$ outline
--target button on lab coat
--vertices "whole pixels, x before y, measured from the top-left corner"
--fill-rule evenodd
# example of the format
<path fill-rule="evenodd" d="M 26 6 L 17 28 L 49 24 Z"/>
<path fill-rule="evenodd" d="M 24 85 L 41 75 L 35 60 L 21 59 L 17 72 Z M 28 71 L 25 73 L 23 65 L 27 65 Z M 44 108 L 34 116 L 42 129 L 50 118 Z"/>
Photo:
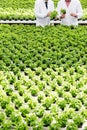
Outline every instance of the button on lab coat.
<path fill-rule="evenodd" d="M 53 11 L 54 9 L 54 5 L 52 0 L 48 0 L 48 10 L 45 5 L 45 0 L 36 0 L 35 5 L 34 12 L 35 10 L 36 22 L 36 26 L 42 26 L 43 27 L 50 24 L 50 17 L 47 17 L 47 13 Z"/>
<path fill-rule="evenodd" d="M 68 26 L 71 25 L 78 25 L 78 18 L 81 18 L 83 13 L 81 4 L 79 0 L 71 0 L 70 4 L 67 8 L 66 2 L 65 4 L 65 0 L 60 0 L 58 3 L 57 10 L 60 18 L 61 14 L 61 9 L 65 9 L 66 11 L 66 17 L 62 19 L 61 20 L 61 24 L 68 25 Z M 74 17 L 69 14 L 71 13 L 73 13 L 77 14 L 77 17 Z"/>

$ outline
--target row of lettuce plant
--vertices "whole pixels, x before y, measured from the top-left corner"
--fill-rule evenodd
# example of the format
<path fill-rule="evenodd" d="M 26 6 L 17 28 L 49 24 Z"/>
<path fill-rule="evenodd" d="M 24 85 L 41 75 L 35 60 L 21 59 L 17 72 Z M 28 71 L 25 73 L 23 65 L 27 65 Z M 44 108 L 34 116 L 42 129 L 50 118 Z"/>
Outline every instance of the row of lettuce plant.
<path fill-rule="evenodd" d="M 11 26 L 7 25 L 1 25 L 1 29 L 0 40 L 1 38 L 0 45 L 0 50 L 1 48 L 0 54 L 0 58 L 1 62 L 0 69 L 13 70 L 15 72 L 19 70 L 23 71 L 26 67 L 31 67 L 29 68 L 33 69 L 40 66 L 42 66 L 43 71 L 46 67 L 50 67 L 54 69 L 54 71 L 56 67 L 63 67 L 65 72 L 71 66 L 75 67 L 75 71 L 77 71 L 78 66 L 82 65 L 86 65 L 87 61 L 86 59 L 87 57 L 87 52 L 86 41 L 87 43 L 86 35 L 87 31 L 86 30 L 87 27 L 85 26 L 80 26 L 74 29 L 73 28 L 72 26 L 70 27 L 57 26 L 53 27 L 48 27 L 44 28 L 32 26 L 25 25 L 27 26 L 19 25 L 14 26 L 16 25 Z M 84 31 L 81 30 L 83 29 Z M 3 31 L 4 29 L 4 33 Z"/>
<path fill-rule="evenodd" d="M 19 20 L 17 19 L 24 20 L 35 20 L 34 9 L 35 0 L 31 1 L 31 0 L 30 1 L 26 0 L 27 1 L 21 0 L 22 1 L 16 0 L 17 1 L 9 0 L 11 1 L 6 0 L 8 1 L 3 1 L 1 0 L 0 5 L 0 19 L 5 20 Z M 83 15 L 82 20 L 86 20 L 87 18 L 87 7 L 86 0 L 82 0 L 81 3 L 82 3 L 83 11 Z M 56 0 L 54 0 L 55 6 L 56 9 L 57 3 L 58 1 Z"/>
<path fill-rule="evenodd" d="M 11 129 L 18 130 L 22 130 L 31 128 L 34 130 L 43 130 L 44 127 L 50 130 L 59 130 L 64 127 L 67 130 L 78 130 L 79 128 L 83 129 L 84 124 L 87 119 L 87 47 L 86 45 L 87 41 L 86 37 L 87 31 L 87 26 L 79 26 L 76 28 L 61 26 L 50 27 L 48 26 L 44 28 L 26 25 L 0 25 L 0 58 L 0 129 L 5 130 Z M 85 126 L 84 130 L 86 130 Z"/>
<path fill-rule="evenodd" d="M 37 129 L 43 129 L 43 127 L 48 127 L 48 129 L 55 129 L 66 128 L 67 130 L 71 129 L 77 130 L 78 128 L 82 128 L 82 126 L 84 122 L 87 118 L 87 100 L 86 102 L 87 96 L 87 89 L 85 84 L 87 83 L 87 78 L 80 78 L 81 82 L 80 80 L 80 85 L 77 84 L 79 83 L 74 83 L 74 86 L 66 80 L 62 78 L 63 84 L 59 86 L 56 81 L 56 77 L 55 79 L 48 82 L 45 80 L 40 80 L 40 76 L 37 76 L 31 69 L 27 69 L 27 71 L 31 71 L 35 75 L 32 79 L 32 80 L 27 77 L 24 73 L 20 72 L 16 75 L 15 76 L 13 72 L 6 72 L 0 71 L 1 78 L 0 79 L 0 92 L 1 90 L 0 97 L 0 121 L 1 129 L 27 129 L 31 127 L 36 130 Z M 58 76 L 52 69 L 46 69 L 44 72 L 42 69 L 41 74 L 43 71 L 44 75 L 42 75 L 49 79 L 47 73 L 49 71 L 51 71 Z M 79 68 L 84 70 L 86 75 L 87 71 L 83 68 Z M 70 78 L 70 74 L 68 74 L 69 76 Z M 82 81 L 83 81 L 84 79 L 84 83 Z"/>

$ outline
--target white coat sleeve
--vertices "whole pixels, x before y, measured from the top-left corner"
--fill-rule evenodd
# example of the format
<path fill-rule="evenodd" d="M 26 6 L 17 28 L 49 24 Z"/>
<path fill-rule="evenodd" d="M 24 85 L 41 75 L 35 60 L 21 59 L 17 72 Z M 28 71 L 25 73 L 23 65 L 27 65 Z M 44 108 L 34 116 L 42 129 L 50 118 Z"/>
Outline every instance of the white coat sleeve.
<path fill-rule="evenodd" d="M 40 4 L 37 0 L 35 3 L 35 5 L 34 9 L 35 15 L 36 17 L 41 18 L 45 18 L 47 14 L 43 12 L 44 13 L 40 13 L 40 10 L 39 12 L 40 8 L 39 4 Z"/>
<path fill-rule="evenodd" d="M 57 7 L 58 16 L 56 17 L 60 18 L 61 14 L 61 4 L 59 0 Z"/>
<path fill-rule="evenodd" d="M 77 14 L 78 18 L 81 18 L 83 14 L 82 6 L 81 5 L 80 1 L 78 1 L 77 8 Z"/>

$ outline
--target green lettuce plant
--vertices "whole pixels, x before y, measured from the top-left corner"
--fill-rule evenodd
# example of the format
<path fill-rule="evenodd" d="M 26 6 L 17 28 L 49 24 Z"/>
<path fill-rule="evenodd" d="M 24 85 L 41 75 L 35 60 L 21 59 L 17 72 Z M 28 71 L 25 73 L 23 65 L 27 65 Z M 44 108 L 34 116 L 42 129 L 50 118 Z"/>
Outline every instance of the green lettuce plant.
<path fill-rule="evenodd" d="M 26 121 L 29 127 L 30 126 L 35 126 L 37 122 L 37 115 L 36 117 L 35 113 L 30 113 L 26 115 Z"/>
<path fill-rule="evenodd" d="M 67 102 L 69 104 L 72 99 L 72 96 L 70 92 L 66 92 L 64 94 L 63 92 L 63 97 L 65 100 L 67 105 Z"/>
<path fill-rule="evenodd" d="M 51 19 L 55 19 L 57 17 L 58 13 L 55 9 L 52 13 L 51 11 L 51 16 L 50 17 Z"/>
<path fill-rule="evenodd" d="M 6 117 L 5 113 L 0 111 L 0 126 L 1 124 L 5 119 Z"/>
<path fill-rule="evenodd" d="M 82 128 L 82 126 L 84 122 L 84 118 L 81 114 L 77 114 L 77 115 L 73 117 L 73 120 L 76 125 L 80 128 Z"/>
<path fill-rule="evenodd" d="M 45 110 L 43 106 L 39 105 L 41 106 L 37 106 L 37 108 L 35 109 L 35 113 L 40 119 L 44 114 Z"/>
<path fill-rule="evenodd" d="M 60 130 L 60 124 L 59 124 L 56 122 L 52 122 L 49 128 L 49 130 Z"/>
<path fill-rule="evenodd" d="M 67 123 L 68 117 L 66 113 L 62 113 L 62 114 L 58 116 L 57 121 L 60 125 L 60 127 L 65 128 Z"/>
<path fill-rule="evenodd" d="M 32 98 L 28 101 L 28 105 L 30 109 L 35 109 L 38 103 L 34 98 Z"/>
<path fill-rule="evenodd" d="M 46 127 L 50 125 L 53 119 L 51 114 L 49 113 L 44 113 L 43 117 L 42 118 L 43 125 Z"/>
<path fill-rule="evenodd" d="M 43 93 L 42 91 L 38 93 L 38 95 L 37 99 L 39 103 L 41 103 L 45 97 L 44 91 Z"/>
<path fill-rule="evenodd" d="M 40 121 L 36 123 L 34 127 L 33 125 L 33 130 L 43 130 L 44 129 L 43 125 L 44 124 Z"/>
<path fill-rule="evenodd" d="M 12 129 L 12 122 L 9 120 L 5 120 L 2 124 L 1 129 L 4 130 Z"/>
<path fill-rule="evenodd" d="M 30 110 L 29 107 L 25 106 L 21 106 L 21 108 L 19 109 L 21 113 L 22 117 L 24 117 L 25 118 L 28 113 L 29 115 Z"/>
<path fill-rule="evenodd" d="M 13 112 L 10 117 L 10 121 L 11 120 L 13 125 L 20 124 L 22 120 L 22 118 L 20 114 L 20 113 Z"/>
<path fill-rule="evenodd" d="M 70 103 L 70 107 L 74 108 L 77 112 L 81 107 L 82 104 L 80 100 L 76 99 L 72 99 Z"/>
<path fill-rule="evenodd" d="M 30 89 L 32 97 L 33 96 L 37 96 L 37 95 L 39 91 L 38 87 L 36 86 L 32 86 Z"/>
<path fill-rule="evenodd" d="M 24 122 L 19 123 L 21 124 L 16 125 L 15 130 L 28 130 L 28 127 L 26 123 Z"/>
<path fill-rule="evenodd" d="M 7 104 L 11 103 L 10 102 L 10 98 L 6 96 L 3 96 L 2 100 L 1 101 L 1 105 L 2 109 L 5 109 Z"/>
<path fill-rule="evenodd" d="M 78 129 L 77 125 L 73 122 L 69 122 L 67 125 L 66 130 L 78 130 Z"/>
<path fill-rule="evenodd" d="M 22 98 L 18 98 L 20 99 L 15 99 L 14 104 L 15 102 L 15 108 L 18 109 L 22 106 L 23 100 Z"/>
<path fill-rule="evenodd" d="M 49 110 L 51 106 L 52 102 L 52 99 L 49 97 L 47 97 L 43 100 L 42 105 L 46 108 L 44 109 Z"/>
<path fill-rule="evenodd" d="M 14 106 L 11 104 L 10 104 L 6 105 L 6 107 L 5 112 L 7 117 L 11 116 L 12 114 L 15 110 Z"/>
<path fill-rule="evenodd" d="M 66 100 L 64 99 L 58 101 L 58 105 L 63 111 L 66 106 Z"/>
<path fill-rule="evenodd" d="M 62 14 L 66 14 L 66 10 L 65 9 L 61 9 L 61 12 Z"/>

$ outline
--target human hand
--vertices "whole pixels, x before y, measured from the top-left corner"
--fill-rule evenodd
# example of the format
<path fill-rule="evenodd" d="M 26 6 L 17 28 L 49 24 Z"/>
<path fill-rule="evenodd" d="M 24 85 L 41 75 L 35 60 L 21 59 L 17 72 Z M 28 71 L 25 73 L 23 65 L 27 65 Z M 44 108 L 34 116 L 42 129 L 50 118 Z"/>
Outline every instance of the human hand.
<path fill-rule="evenodd" d="M 48 12 L 47 15 L 47 17 L 50 17 L 51 13 L 52 12 Z"/>
<path fill-rule="evenodd" d="M 69 14 L 74 17 L 77 17 L 77 14 L 73 13 Z"/>
<path fill-rule="evenodd" d="M 60 17 L 61 19 L 65 18 L 66 14 L 62 14 Z"/>

